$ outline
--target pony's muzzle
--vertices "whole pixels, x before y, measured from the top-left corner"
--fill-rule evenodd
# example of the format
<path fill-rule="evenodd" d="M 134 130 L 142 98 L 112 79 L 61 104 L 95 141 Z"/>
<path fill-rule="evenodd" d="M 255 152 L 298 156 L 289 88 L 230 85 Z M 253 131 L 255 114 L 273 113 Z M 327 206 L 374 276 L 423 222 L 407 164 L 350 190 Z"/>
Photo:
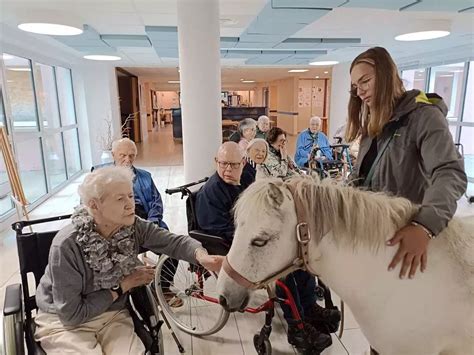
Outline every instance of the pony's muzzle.
<path fill-rule="evenodd" d="M 240 305 L 236 307 L 231 307 L 228 302 L 228 301 L 225 296 L 221 295 L 219 297 L 219 304 L 228 312 L 243 311 L 247 305 L 249 301 L 249 297 L 248 295 L 244 297 Z"/>

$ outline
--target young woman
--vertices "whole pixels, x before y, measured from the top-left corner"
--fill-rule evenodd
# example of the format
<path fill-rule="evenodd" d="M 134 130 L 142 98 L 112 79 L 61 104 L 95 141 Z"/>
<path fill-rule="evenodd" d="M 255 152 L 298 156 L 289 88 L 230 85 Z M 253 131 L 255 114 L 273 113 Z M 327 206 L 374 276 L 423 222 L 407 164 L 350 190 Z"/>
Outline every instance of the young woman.
<path fill-rule="evenodd" d="M 420 205 L 419 212 L 408 225 L 399 230 L 386 244 L 393 246 L 399 245 L 398 250 L 387 269 L 391 270 L 401 263 L 400 278 L 408 274 L 411 279 L 419 267 L 422 273 L 427 266 L 429 242 L 445 228 L 455 212 L 457 206 L 456 202 L 466 190 L 467 180 L 462 160 L 453 143 L 446 118 L 447 108 L 441 97 L 416 90 L 406 91 L 399 76 L 397 67 L 389 54 L 384 48 L 374 47 L 364 52 L 354 59 L 350 67 L 351 83 L 351 96 L 348 108 L 348 123 L 346 133 L 347 142 L 351 142 L 361 135 L 360 150 L 353 176 L 357 185 L 373 191 L 383 191 L 406 198 Z"/>

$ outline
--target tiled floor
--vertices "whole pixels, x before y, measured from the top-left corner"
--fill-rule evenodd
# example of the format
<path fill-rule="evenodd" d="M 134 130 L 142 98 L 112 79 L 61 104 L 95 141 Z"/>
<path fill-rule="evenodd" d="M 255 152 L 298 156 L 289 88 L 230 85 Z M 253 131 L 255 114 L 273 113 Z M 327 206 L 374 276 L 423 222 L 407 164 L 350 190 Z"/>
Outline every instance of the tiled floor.
<path fill-rule="evenodd" d="M 185 204 L 179 195 L 168 196 L 163 191 L 168 187 L 174 187 L 184 183 L 184 171 L 183 166 L 161 166 L 166 159 L 166 152 L 161 156 L 156 156 L 168 150 L 177 156 L 182 156 L 180 144 L 176 144 L 170 138 L 163 137 L 168 127 L 160 134 L 155 134 L 152 139 L 166 142 L 165 146 L 140 147 L 138 166 L 145 167 L 153 176 L 155 182 L 162 196 L 165 208 L 164 218 L 174 233 L 186 233 L 187 228 L 186 223 Z M 255 354 L 252 338 L 255 333 L 260 329 L 264 322 L 264 314 L 244 314 L 239 313 L 231 315 L 227 324 L 221 331 L 214 335 L 204 338 L 193 337 L 175 329 L 177 334 L 185 349 L 187 354 L 202 355 L 214 355 L 227 354 L 231 355 L 250 354 Z M 324 351 L 324 355 L 368 354 L 369 346 L 351 312 L 346 308 L 344 333 L 341 339 L 333 335 L 333 345 Z M 19 281 L 18 264 L 16 252 L 15 236 L 13 232 L 7 229 L 0 234 L 0 308 L 3 307 L 4 292 L 6 286 Z M 31 213 L 31 219 L 71 213 L 74 207 L 79 201 L 76 191 L 84 176 L 81 176 Z M 270 338 L 274 354 L 296 354 L 294 349 L 286 343 L 286 324 L 283 319 L 279 308 L 273 322 L 273 331 Z M 163 325 L 166 355 L 180 354 L 167 328 Z M 459 204 L 458 215 L 474 215 L 474 207 L 468 205 L 464 197 Z M 257 294 L 255 302 L 264 301 L 263 296 Z M 336 305 L 339 301 L 336 294 L 334 295 Z M 0 342 L 4 339 L 0 333 Z"/>

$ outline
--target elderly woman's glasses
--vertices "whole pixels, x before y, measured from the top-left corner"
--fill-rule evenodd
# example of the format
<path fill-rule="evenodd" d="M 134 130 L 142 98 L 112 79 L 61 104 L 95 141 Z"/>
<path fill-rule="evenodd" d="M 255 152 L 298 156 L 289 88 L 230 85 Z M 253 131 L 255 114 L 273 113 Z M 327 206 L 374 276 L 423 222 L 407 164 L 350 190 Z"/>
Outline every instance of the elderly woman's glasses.
<path fill-rule="evenodd" d="M 359 84 L 352 84 L 350 89 L 349 92 L 353 97 L 358 97 L 358 90 L 366 91 L 367 90 L 370 88 L 370 84 L 371 80 L 375 77 L 371 77 L 361 81 Z"/>
<path fill-rule="evenodd" d="M 225 169 L 229 166 L 232 168 L 230 169 L 238 169 L 240 167 L 241 163 L 242 162 L 227 162 L 219 161 L 217 162 L 220 168 Z"/>

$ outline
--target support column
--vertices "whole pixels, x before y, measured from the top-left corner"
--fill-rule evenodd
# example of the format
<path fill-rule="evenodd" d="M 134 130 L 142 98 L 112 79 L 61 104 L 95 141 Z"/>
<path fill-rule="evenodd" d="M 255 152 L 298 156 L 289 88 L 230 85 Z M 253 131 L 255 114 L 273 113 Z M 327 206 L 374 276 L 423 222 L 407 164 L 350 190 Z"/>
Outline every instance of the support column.
<path fill-rule="evenodd" d="M 219 0 L 178 0 L 177 4 L 178 24 L 179 54 L 181 101 L 181 105 L 183 136 L 183 153 L 185 177 L 185 182 L 190 182 L 212 174 L 215 169 L 215 165 L 213 159 L 222 140 L 221 125 L 221 77 L 220 54 L 219 11 Z"/>

